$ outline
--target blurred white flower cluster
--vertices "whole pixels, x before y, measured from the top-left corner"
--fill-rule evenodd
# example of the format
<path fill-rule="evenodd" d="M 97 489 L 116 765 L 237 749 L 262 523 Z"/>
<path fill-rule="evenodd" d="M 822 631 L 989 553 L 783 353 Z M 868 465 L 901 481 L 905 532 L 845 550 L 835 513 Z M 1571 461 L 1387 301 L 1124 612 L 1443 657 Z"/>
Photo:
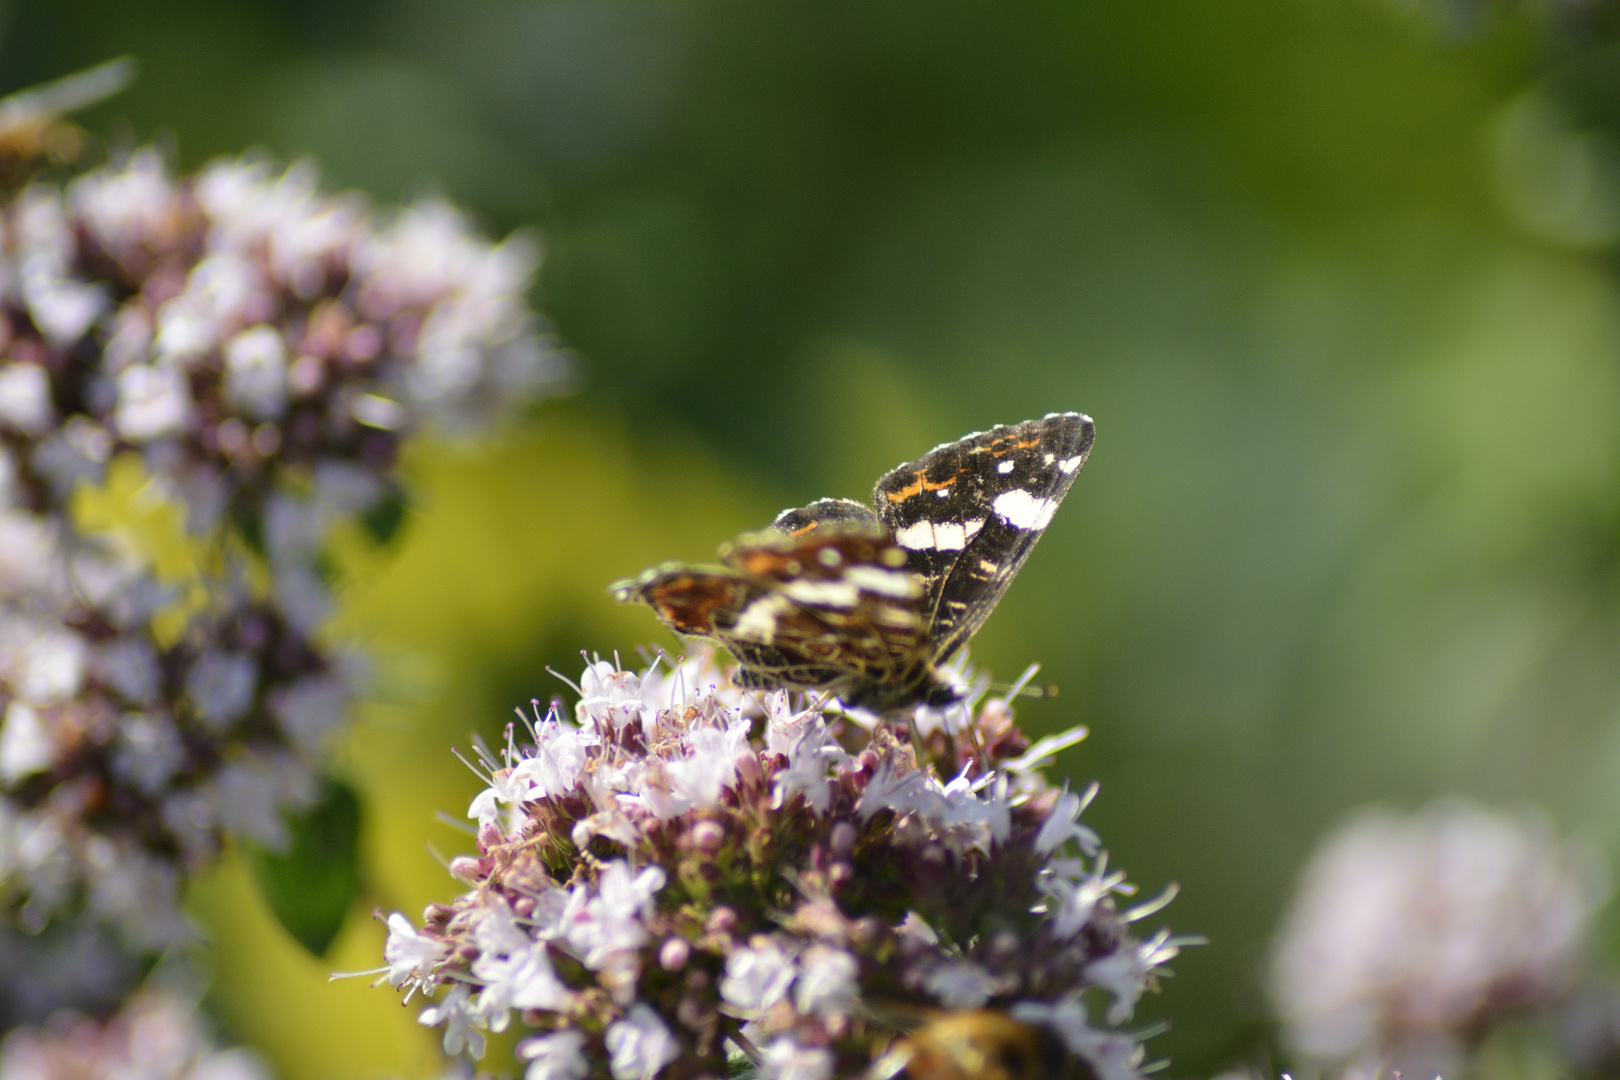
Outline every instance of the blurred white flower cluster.
<path fill-rule="evenodd" d="M 0 1045 L 0 1075 L 9 1080 L 269 1080 L 270 1072 L 253 1052 L 240 1048 L 220 1050 L 209 1040 L 192 1007 L 172 992 L 148 987 L 130 1000 L 121 1011 L 105 1022 L 58 1012 L 45 1026 L 12 1028 Z"/>
<path fill-rule="evenodd" d="M 1607 891 L 1593 856 L 1575 846 L 1560 843 L 1540 817 L 1487 811 L 1463 802 L 1448 800 L 1408 818 L 1380 810 L 1365 811 L 1324 840 L 1304 872 L 1297 896 L 1276 942 L 1270 987 L 1288 1045 L 1308 1061 L 1345 1070 L 1344 1076 L 1374 1076 L 1391 1069 L 1408 1076 L 1454 1075 L 1467 1064 L 1469 1051 L 1503 1018 L 1557 1002 L 1569 992 L 1580 972 L 1592 915 Z"/>
<path fill-rule="evenodd" d="M 1090 798 L 1049 786 L 1040 769 L 1084 733 L 1079 729 L 1029 745 L 1000 698 L 980 703 L 984 684 L 962 704 L 914 718 L 864 719 L 778 693 L 740 692 L 710 657 L 636 673 L 600 661 L 585 669 L 572 721 L 557 709 L 525 721 L 528 744 L 480 754 L 487 787 L 472 803 L 479 853 L 452 860 L 449 871 L 470 889 L 451 904 L 429 906 L 420 929 L 400 913 L 390 916 L 385 955 L 391 985 L 433 997 L 420 1022 L 445 1028 L 445 1050 L 482 1056 L 485 1030 L 504 1031 L 514 1010 L 538 1033 L 518 1046 L 530 1080 L 574 1080 L 604 1072 L 619 1080 L 725 1075 L 728 1046 L 753 1058 L 767 1080 L 816 1080 L 865 1074 L 896 1038 L 884 1011 L 997 1008 L 1054 1034 L 1078 1072 L 1105 1080 L 1135 1080 L 1143 1057 L 1141 1038 L 1119 1029 L 1181 943 L 1163 932 L 1138 940 L 1129 925 L 1162 907 L 1157 901 L 1120 913 L 1114 899 L 1132 891 L 1079 817 Z M 919 761 L 913 719 L 926 722 L 941 758 Z"/>
<path fill-rule="evenodd" d="M 362 665 L 318 639 L 332 602 L 320 559 L 332 525 L 343 520 L 396 520 L 401 507 L 394 467 L 403 440 L 424 429 L 455 433 L 482 430 L 523 402 L 559 389 L 567 367 L 524 300 L 536 254 L 522 238 L 490 244 L 448 205 L 431 200 L 379 218 L 360 197 L 323 195 L 310 168 L 246 159 L 216 162 L 191 179 L 171 177 L 157 151 L 143 150 L 63 184 L 34 181 L 0 208 L 0 897 L 18 925 L 31 930 L 72 911 L 115 926 L 135 951 L 156 950 L 188 934 L 177 905 L 179 883 L 232 832 L 274 847 L 286 839 L 282 813 L 312 799 L 323 750 L 360 690 Z M 177 589 L 159 581 L 149 554 L 80 527 L 75 492 L 95 488 L 123 461 L 138 462 L 153 495 L 180 505 L 201 563 L 200 580 Z"/>

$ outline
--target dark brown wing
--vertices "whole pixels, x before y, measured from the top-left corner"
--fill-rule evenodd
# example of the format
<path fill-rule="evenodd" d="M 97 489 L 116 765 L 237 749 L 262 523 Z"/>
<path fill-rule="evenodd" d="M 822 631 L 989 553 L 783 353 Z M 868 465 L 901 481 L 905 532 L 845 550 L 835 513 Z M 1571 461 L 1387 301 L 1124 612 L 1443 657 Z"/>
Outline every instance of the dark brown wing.
<path fill-rule="evenodd" d="M 1087 459 L 1095 435 L 1091 419 L 1081 414 L 1065 413 L 976 433 L 939 447 L 881 477 L 873 494 L 878 516 L 908 554 L 908 567 L 923 580 L 927 591 L 926 607 L 937 659 L 943 661 L 969 640 L 995 607 L 1028 556 Z"/>

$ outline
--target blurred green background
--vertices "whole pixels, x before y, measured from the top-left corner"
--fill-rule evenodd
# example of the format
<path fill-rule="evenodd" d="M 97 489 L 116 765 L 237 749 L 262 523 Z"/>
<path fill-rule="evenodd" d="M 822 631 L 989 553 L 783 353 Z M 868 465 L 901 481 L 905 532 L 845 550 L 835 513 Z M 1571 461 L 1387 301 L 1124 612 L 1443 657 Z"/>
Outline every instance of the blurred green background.
<path fill-rule="evenodd" d="M 137 85 L 84 119 L 116 144 L 162 139 L 185 168 L 250 147 L 318 158 L 329 181 L 391 200 L 439 190 L 473 209 L 493 232 L 538 228 L 547 256 L 536 299 L 582 362 L 581 391 L 486 448 L 425 447 L 409 463 L 415 506 L 401 541 L 382 553 L 349 543 L 342 634 L 377 650 L 380 689 L 343 758 L 366 798 L 366 899 L 325 961 L 309 960 L 269 918 L 235 863 L 193 890 L 220 950 L 213 1004 L 227 1030 L 262 1047 L 285 1079 L 428 1075 L 439 1068 L 433 1041 L 388 990 L 325 980 L 328 969 L 374 967 L 382 939 L 370 908 L 411 910 L 454 890 L 423 844 L 454 854 L 467 842 L 432 816 L 461 813 L 478 783 L 447 752 L 475 729 L 494 736 L 517 704 L 561 689 L 543 667 L 578 672 L 578 652 L 664 643 L 647 611 L 616 608 L 604 584 L 664 558 L 707 558 L 718 541 L 819 495 L 865 496 L 880 471 L 964 432 L 1071 408 L 1093 414 L 1100 436 L 1090 464 L 1035 556 L 975 645 L 975 658 L 1005 678 L 1038 659 L 1062 696 L 1020 708 L 1037 733 L 1084 721 L 1094 736 L 1061 758 L 1060 771 L 1104 784 L 1090 819 L 1145 891 L 1181 882 L 1170 924 L 1210 936 L 1138 1018 L 1174 1021 L 1152 1045 L 1185 1077 L 1257 1057 L 1270 1039 L 1259 981 L 1267 940 L 1308 844 L 1337 815 L 1370 799 L 1411 807 L 1444 790 L 1540 806 L 1611 854 L 1620 849 L 1620 232 L 1620 55 L 1608 46 L 1613 13 L 1573 1 L 1544 9 L 1345 0 L 1024 3 L 388 0 L 12 0 L 0 26 L 0 91 L 131 53 L 142 63 Z"/>

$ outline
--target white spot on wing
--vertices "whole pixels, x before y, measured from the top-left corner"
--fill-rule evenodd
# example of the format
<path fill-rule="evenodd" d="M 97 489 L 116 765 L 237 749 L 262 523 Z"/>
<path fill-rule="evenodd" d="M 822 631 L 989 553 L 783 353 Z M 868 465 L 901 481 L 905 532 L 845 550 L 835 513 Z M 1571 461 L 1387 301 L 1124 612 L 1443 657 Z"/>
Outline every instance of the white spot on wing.
<path fill-rule="evenodd" d="M 935 546 L 933 524 L 926 520 L 921 520 L 898 531 L 895 536 L 895 541 L 903 547 L 914 550 L 932 550 Z"/>
<path fill-rule="evenodd" d="M 1051 453 L 1047 453 L 1043 455 L 1043 460 L 1046 465 L 1051 465 L 1055 459 L 1055 455 Z"/>
<path fill-rule="evenodd" d="M 951 522 L 942 522 L 934 524 L 934 546 L 940 550 L 960 550 L 965 547 L 967 540 L 966 532 L 962 524 Z"/>
<path fill-rule="evenodd" d="M 1004 475 L 1011 473 L 1015 467 L 1015 463 L 1010 460 L 1004 460 L 997 465 L 997 472 Z"/>
<path fill-rule="evenodd" d="M 857 585 L 847 581 L 826 581 L 796 580 L 784 583 L 781 587 L 782 594 L 801 604 L 848 608 L 854 607 L 858 599 Z"/>
<path fill-rule="evenodd" d="M 975 519 L 964 522 L 962 526 L 965 539 L 970 541 L 983 527 L 985 523 L 985 519 Z"/>
<path fill-rule="evenodd" d="M 987 574 L 993 573 L 998 569 L 998 564 L 989 560 L 981 559 L 979 563 L 981 571 Z"/>
<path fill-rule="evenodd" d="M 762 643 L 769 643 L 774 637 L 778 616 L 788 608 L 792 601 L 781 595 L 773 595 L 757 601 L 745 608 L 738 620 L 734 632 L 737 637 Z"/>
<path fill-rule="evenodd" d="M 1084 460 L 1083 454 L 1062 460 L 1058 464 L 1059 470 L 1065 474 L 1070 474 L 1080 467 Z"/>
<path fill-rule="evenodd" d="M 1055 500 L 1036 498 L 1023 489 L 1013 489 L 998 496 L 992 504 L 994 509 L 1009 525 L 1022 530 L 1042 529 L 1049 524 L 1056 509 Z"/>
<path fill-rule="evenodd" d="M 866 566 L 853 566 L 845 572 L 845 581 L 869 592 L 885 596 L 904 598 L 915 598 L 921 595 L 921 584 L 915 576 L 903 571 L 889 570 Z"/>

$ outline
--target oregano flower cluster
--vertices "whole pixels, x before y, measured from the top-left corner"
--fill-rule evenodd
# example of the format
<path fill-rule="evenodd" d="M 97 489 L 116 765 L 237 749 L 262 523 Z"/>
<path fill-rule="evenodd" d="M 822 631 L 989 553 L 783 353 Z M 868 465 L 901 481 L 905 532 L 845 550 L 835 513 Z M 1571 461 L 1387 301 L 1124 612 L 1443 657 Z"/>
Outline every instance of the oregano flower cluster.
<path fill-rule="evenodd" d="M 56 918 L 87 913 L 141 953 L 183 940 L 191 933 L 177 906 L 180 882 L 213 857 L 226 833 L 275 847 L 285 840 L 284 813 L 314 799 L 325 747 L 363 688 L 365 664 L 321 638 L 333 601 L 322 553 L 334 524 L 359 520 L 384 537 L 403 511 L 396 466 L 403 442 L 424 431 L 480 432 L 521 403 L 560 389 L 568 367 L 525 300 L 537 254 L 523 237 L 491 244 L 448 204 L 432 199 L 383 215 L 358 196 L 323 194 L 311 167 L 249 158 L 219 161 L 190 177 L 174 177 L 156 150 L 144 149 L 70 179 L 34 178 L 0 207 L 0 892 L 12 924 L 34 932 Z M 85 526 L 81 498 L 133 472 L 141 477 L 140 499 L 181 507 L 195 565 L 182 576 L 160 573 L 150 550 Z"/>
<path fill-rule="evenodd" d="M 471 803 L 478 851 L 451 861 L 449 871 L 467 890 L 448 904 L 431 904 L 419 926 L 397 912 L 389 917 L 386 978 L 409 997 L 424 996 L 420 1022 L 443 1028 L 446 1051 L 483 1056 L 486 1031 L 503 1031 L 515 1016 L 534 1033 L 517 1045 L 529 1080 L 726 1076 L 729 1059 L 752 1058 L 765 1077 L 813 1080 L 858 1075 L 878 1061 L 911 1019 L 945 1010 L 993 1008 L 1058 1035 L 1068 1053 L 1103 1080 L 1129 1080 L 1140 1074 L 1143 1043 L 1123 1026 L 1182 942 L 1164 930 L 1138 938 L 1131 925 L 1158 910 L 1169 896 L 1121 911 L 1118 899 L 1134 892 L 1079 817 L 1095 792 L 1052 786 L 1042 773 L 1054 754 L 1085 736 L 1081 728 L 1032 743 L 1016 726 L 1009 703 L 957 668 L 967 696 L 957 704 L 882 718 L 779 692 L 741 691 L 712 655 L 635 672 L 600 659 L 585 668 L 571 715 L 559 702 L 513 726 L 498 753 L 481 746 L 476 767 L 489 786 Z"/>

